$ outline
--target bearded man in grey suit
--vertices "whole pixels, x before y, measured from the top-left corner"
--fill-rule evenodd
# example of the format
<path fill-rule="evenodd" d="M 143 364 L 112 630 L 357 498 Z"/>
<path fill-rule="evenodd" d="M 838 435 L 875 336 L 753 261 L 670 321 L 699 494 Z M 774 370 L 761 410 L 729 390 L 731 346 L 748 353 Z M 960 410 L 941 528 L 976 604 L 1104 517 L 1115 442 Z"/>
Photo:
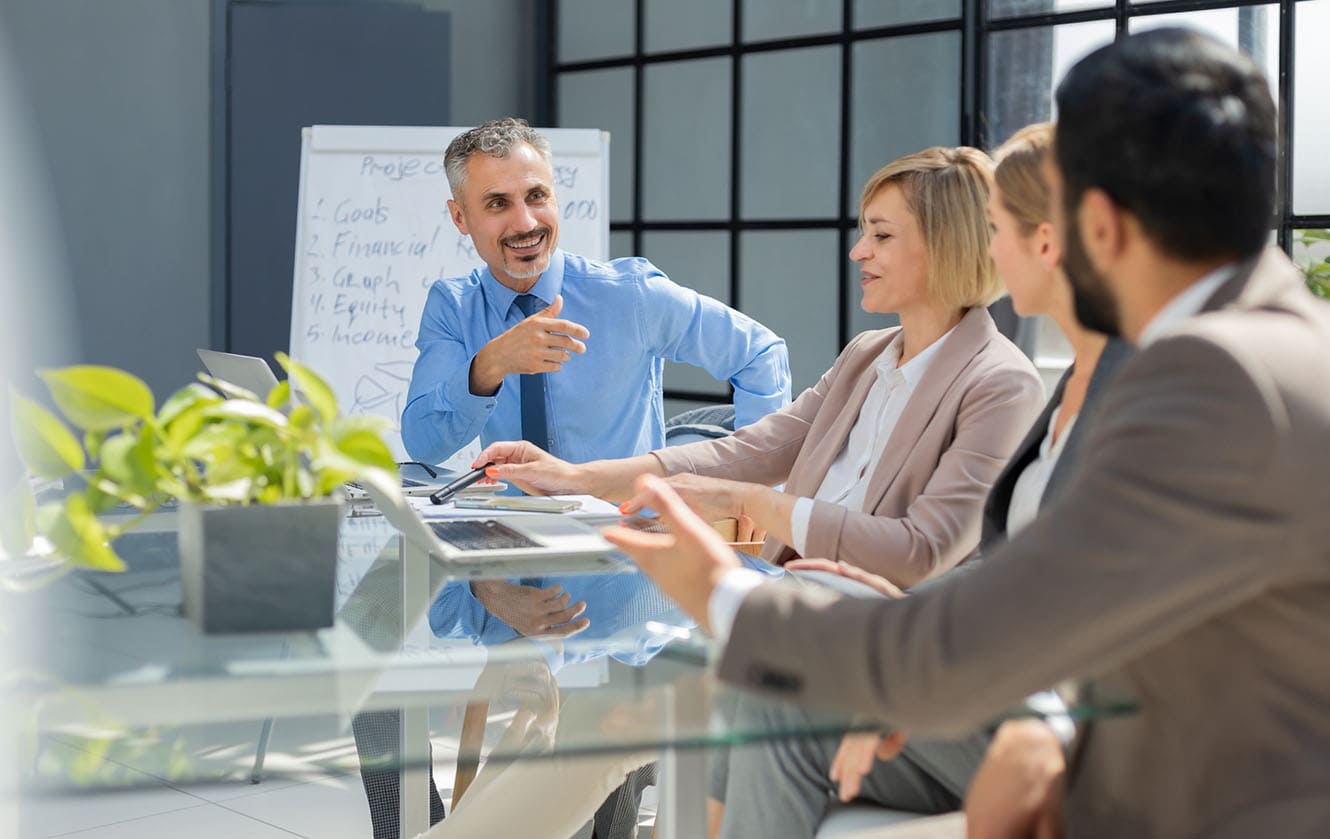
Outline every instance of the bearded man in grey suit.
<path fill-rule="evenodd" d="M 664 589 L 725 643 L 719 674 L 728 681 L 803 702 L 867 712 L 900 729 L 924 735 L 962 734 L 1042 688 L 1070 679 L 1135 695 L 1140 712 L 1082 728 L 1073 744 L 1063 783 L 1050 785 L 1049 801 L 1060 798 L 1060 825 L 1070 836 L 1193 837 L 1325 837 L 1330 831 L 1330 527 L 1323 494 L 1330 463 L 1330 311 L 1308 293 L 1291 262 L 1265 244 L 1275 196 L 1276 126 L 1268 84 L 1251 60 L 1200 34 L 1169 28 L 1132 36 L 1095 52 L 1073 68 L 1058 89 L 1057 169 L 1063 219 L 1055 219 L 1082 324 L 1137 343 L 1140 352 L 1119 371 L 1084 433 L 1082 459 L 1060 498 L 978 568 L 904 600 L 842 598 L 753 581 L 711 531 L 659 479 L 641 478 L 638 499 L 659 510 L 672 529 L 670 535 L 608 531 Z"/>

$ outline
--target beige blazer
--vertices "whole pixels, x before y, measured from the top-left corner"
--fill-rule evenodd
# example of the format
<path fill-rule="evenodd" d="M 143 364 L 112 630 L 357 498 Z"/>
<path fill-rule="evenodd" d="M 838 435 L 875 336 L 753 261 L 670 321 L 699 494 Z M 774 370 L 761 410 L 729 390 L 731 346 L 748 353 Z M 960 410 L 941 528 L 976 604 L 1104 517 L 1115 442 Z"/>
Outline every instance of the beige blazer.
<path fill-rule="evenodd" d="M 1057 499 L 1032 523 L 978 567 L 904 600 L 840 600 L 776 586 L 759 587 L 744 600 L 721 662 L 721 677 L 812 702 L 854 708 L 921 735 L 969 731 L 1037 690 L 1071 678 L 1091 679 L 1094 693 L 1128 692 L 1141 703 L 1138 714 L 1091 724 L 1070 761 L 1065 816 L 1070 837 L 1330 837 L 1330 513 L 1330 307 L 1310 295 L 1283 253 L 1272 250 L 1246 265 L 1209 300 L 1205 311 L 1123 364 L 1085 430 L 1081 461 Z"/>
<path fill-rule="evenodd" d="M 808 527 L 807 556 L 841 559 L 882 575 L 902 586 L 911 586 L 954 567 L 978 546 L 982 509 L 988 490 L 1043 405 L 1042 385 L 1032 364 L 995 326 L 986 309 L 971 309 L 942 344 L 912 393 L 872 474 L 863 512 L 817 500 Z M 899 327 L 862 333 L 854 339 L 815 386 L 803 392 L 792 405 L 726 437 L 654 452 L 669 473 L 689 472 L 773 485 L 784 482 L 788 494 L 814 497 L 835 458 L 842 452 L 876 377 L 874 365 L 891 342 L 902 340 Z M 760 556 L 779 564 L 794 556 L 793 549 L 769 537 Z"/>

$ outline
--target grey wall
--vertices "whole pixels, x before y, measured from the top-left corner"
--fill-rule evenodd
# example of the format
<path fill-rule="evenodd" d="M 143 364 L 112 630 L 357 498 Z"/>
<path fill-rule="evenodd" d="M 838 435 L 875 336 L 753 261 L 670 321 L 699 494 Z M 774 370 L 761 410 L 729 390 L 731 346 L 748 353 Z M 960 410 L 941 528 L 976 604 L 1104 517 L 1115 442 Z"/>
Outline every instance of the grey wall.
<path fill-rule="evenodd" d="M 539 0 L 420 0 L 424 8 L 450 11 L 453 66 L 450 83 L 451 124 L 471 125 L 502 116 L 518 116 L 530 120 L 534 119 L 537 74 L 545 71 L 537 66 L 540 54 L 537 48 L 536 9 Z"/>
<path fill-rule="evenodd" d="M 195 368 L 188 355 L 208 334 L 208 1 L 200 0 L 5 0 L 2 9 L 19 77 L 27 95 L 50 172 L 50 183 L 62 229 L 82 359 L 122 366 L 144 377 L 159 395 L 190 378 Z"/>
<path fill-rule="evenodd" d="M 160 397 L 192 378 L 197 367 L 193 350 L 210 342 L 210 238 L 210 0 L 3 0 L 0 6 L 21 88 L 32 107 L 36 133 L 49 162 L 50 182 L 66 252 L 82 360 L 122 366 L 143 377 Z M 421 0 L 421 5 L 452 11 L 454 68 L 451 78 L 454 125 L 509 114 L 531 116 L 535 100 L 535 4 L 533 0 Z"/>

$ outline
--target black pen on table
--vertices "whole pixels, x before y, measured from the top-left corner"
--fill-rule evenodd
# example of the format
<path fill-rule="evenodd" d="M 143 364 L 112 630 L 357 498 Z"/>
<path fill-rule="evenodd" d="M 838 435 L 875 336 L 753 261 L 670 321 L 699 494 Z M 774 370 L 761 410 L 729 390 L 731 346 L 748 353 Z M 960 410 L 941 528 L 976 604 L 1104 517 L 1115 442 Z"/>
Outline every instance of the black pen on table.
<path fill-rule="evenodd" d="M 428 497 L 434 505 L 441 505 L 450 500 L 454 495 L 485 477 L 485 470 L 494 463 L 490 462 L 480 466 L 445 485 Z"/>

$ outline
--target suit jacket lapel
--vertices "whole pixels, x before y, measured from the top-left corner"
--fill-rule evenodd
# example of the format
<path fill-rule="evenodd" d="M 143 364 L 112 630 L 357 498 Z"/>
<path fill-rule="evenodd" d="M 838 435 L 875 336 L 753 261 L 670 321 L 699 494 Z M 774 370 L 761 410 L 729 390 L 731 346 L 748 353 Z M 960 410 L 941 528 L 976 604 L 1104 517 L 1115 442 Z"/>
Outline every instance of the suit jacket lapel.
<path fill-rule="evenodd" d="M 977 307 L 968 311 L 951 335 L 947 337 L 915 388 L 888 439 L 880 461 L 874 470 L 865 499 L 865 510 L 874 510 L 879 506 L 923 432 L 935 414 L 943 395 L 973 358 L 998 332 L 986 309 Z"/>
<path fill-rule="evenodd" d="M 1120 339 L 1110 339 L 1104 347 L 1087 387 L 1087 391 L 1076 422 L 1072 428 L 1061 453 L 1054 467 L 1041 499 L 1041 506 L 1054 496 L 1056 490 L 1073 472 L 1079 461 L 1079 446 L 1088 422 L 1093 422 L 1093 408 L 1118 369 L 1135 352 L 1130 344 Z"/>
<path fill-rule="evenodd" d="M 819 433 L 816 422 L 812 431 L 821 437 L 812 446 L 806 460 L 795 465 L 785 491 L 795 495 L 810 497 L 815 496 L 830 467 L 844 448 L 876 378 L 873 369 L 881 355 L 892 343 L 900 339 L 900 329 L 895 329 L 876 352 L 864 354 L 863 365 L 854 370 L 846 370 L 842 375 L 853 376 L 855 382 L 826 430 Z M 830 397 L 822 410 L 831 408 Z"/>
<path fill-rule="evenodd" d="M 981 546 L 987 550 L 993 539 L 1006 537 L 1007 516 L 1016 481 L 1021 473 L 1035 457 L 1051 422 L 1053 412 L 1061 402 L 1066 383 L 1072 372 L 1070 366 L 1059 380 L 1052 394 L 1040 414 L 1019 445 L 993 485 L 985 502 Z"/>
<path fill-rule="evenodd" d="M 796 496 L 814 498 L 831 465 L 846 445 L 850 434 L 876 378 L 873 369 L 884 350 L 900 337 L 900 329 L 896 328 L 877 341 L 877 351 L 866 350 L 854 366 L 843 369 L 838 375 L 837 382 L 825 400 L 786 482 L 784 491 Z M 792 548 L 768 536 L 760 552 L 761 559 L 781 565 L 795 554 Z M 820 425 L 822 414 L 835 410 L 835 415 L 824 430 Z M 841 393 L 847 393 L 837 408 L 837 401 L 842 400 Z M 842 389 L 841 381 L 847 381 Z"/>

